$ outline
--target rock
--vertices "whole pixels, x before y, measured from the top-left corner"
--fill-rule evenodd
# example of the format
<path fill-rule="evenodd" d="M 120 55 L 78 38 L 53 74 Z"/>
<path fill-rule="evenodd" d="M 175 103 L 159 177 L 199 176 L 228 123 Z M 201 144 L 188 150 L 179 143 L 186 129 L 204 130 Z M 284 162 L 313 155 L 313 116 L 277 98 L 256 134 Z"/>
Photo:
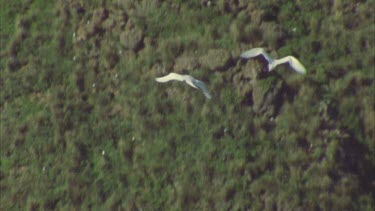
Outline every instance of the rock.
<path fill-rule="evenodd" d="M 202 65 L 203 66 L 211 70 L 218 71 L 225 70 L 229 68 L 233 63 L 231 55 L 229 52 L 223 49 L 210 49 L 207 53 L 207 54 L 200 58 L 200 62 Z"/>
<path fill-rule="evenodd" d="M 260 71 L 262 71 L 262 66 L 258 63 L 247 62 L 246 65 L 241 64 L 240 60 L 237 64 L 237 68 L 241 69 L 233 76 L 233 82 L 238 91 L 240 96 L 244 96 L 244 98 L 246 98 L 249 96 L 251 97 L 252 87 L 252 81 L 257 79 Z M 249 105 L 252 105 L 252 99 L 243 99 L 245 103 Z"/>
<path fill-rule="evenodd" d="M 281 80 L 277 80 L 277 78 L 273 78 L 271 75 L 270 77 L 260 80 L 253 80 L 252 83 L 253 91 L 252 89 L 253 105 L 253 109 L 255 113 L 262 114 L 266 116 L 273 116 L 280 106 L 281 102 L 281 98 L 283 83 Z"/>
<path fill-rule="evenodd" d="M 236 74 L 234 74 L 232 79 L 235 86 L 238 94 L 243 97 L 241 103 L 248 106 L 251 106 L 253 110 L 256 114 L 260 114 L 264 116 L 271 117 L 275 115 L 279 109 L 283 100 L 284 86 L 283 82 L 277 75 L 271 74 L 265 71 L 264 66 L 261 61 L 253 60 L 251 62 L 247 61 L 245 66 L 241 60 L 237 62 L 236 70 L 239 69 Z"/>
<path fill-rule="evenodd" d="M 140 49 L 143 45 L 143 33 L 141 29 L 136 26 L 134 26 L 131 24 L 127 24 L 124 31 L 120 34 L 120 42 L 126 49 L 130 49 L 136 51 Z"/>

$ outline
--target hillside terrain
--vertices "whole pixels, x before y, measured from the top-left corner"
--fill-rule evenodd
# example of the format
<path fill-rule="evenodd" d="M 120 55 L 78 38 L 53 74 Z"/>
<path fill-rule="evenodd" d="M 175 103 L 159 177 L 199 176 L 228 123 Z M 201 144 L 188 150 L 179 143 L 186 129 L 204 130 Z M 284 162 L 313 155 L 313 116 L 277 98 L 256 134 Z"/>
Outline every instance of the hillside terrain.
<path fill-rule="evenodd" d="M 0 160 L 0 210 L 233 210 L 375 210 L 375 89 L 374 84 L 375 46 L 374 1 L 366 0 L 351 1 L 347 0 L 269 0 L 265 1 L 227 0 L 210 1 L 206 0 L 130 0 L 94 1 L 71 0 L 46 1 L 36 0 L 2 1 L 0 8 Z M 238 57 L 241 53 L 254 47 L 263 47 L 276 59 L 292 54 L 303 63 L 307 70 L 305 75 L 298 74 L 285 65 L 267 74 L 265 63 L 258 59 L 243 60 Z M 191 75 L 204 82 L 212 97 L 209 101 L 200 91 L 180 82 L 158 83 L 154 80 L 171 72 Z"/>

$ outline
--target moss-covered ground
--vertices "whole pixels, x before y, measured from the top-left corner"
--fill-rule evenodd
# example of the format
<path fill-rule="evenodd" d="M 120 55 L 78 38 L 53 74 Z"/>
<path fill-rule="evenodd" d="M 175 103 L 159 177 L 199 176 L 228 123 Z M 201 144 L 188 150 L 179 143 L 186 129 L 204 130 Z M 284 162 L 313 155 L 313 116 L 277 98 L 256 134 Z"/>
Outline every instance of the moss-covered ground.
<path fill-rule="evenodd" d="M 375 210 L 375 92 L 374 81 L 375 49 L 374 0 L 351 1 L 347 0 L 269 0 L 265 1 L 227 0 L 210 1 L 204 0 L 183 1 L 179 0 L 119 0 L 105 1 L 61 0 L 53 1 L 33 0 L 1 1 L 0 10 L 0 139 L 0 210 L 37 210 L 41 209 L 80 210 L 348 210 Z M 282 65 L 269 74 L 264 73 L 264 64 L 257 59 L 245 61 L 238 58 L 241 52 L 255 47 L 264 47 L 274 58 L 293 54 L 306 66 L 307 75 L 299 75 Z M 154 79 L 170 72 L 189 74 L 203 81 L 213 96 L 213 100 L 207 100 L 202 93 L 183 83 L 158 84 Z"/>

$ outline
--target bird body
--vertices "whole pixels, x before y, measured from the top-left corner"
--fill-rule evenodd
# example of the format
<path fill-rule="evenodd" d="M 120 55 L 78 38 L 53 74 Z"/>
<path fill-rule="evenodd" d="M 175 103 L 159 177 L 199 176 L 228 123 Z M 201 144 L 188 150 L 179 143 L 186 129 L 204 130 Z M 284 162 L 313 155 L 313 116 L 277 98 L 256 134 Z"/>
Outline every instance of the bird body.
<path fill-rule="evenodd" d="M 297 72 L 301 74 L 305 74 L 306 73 L 306 69 L 305 68 L 295 57 L 291 56 L 287 56 L 283 58 L 279 59 L 274 59 L 262 48 L 254 48 L 250 50 L 244 52 L 239 56 L 242 58 L 248 59 L 262 55 L 267 61 L 268 63 L 268 71 L 272 71 L 277 65 L 287 63 Z"/>
<path fill-rule="evenodd" d="M 175 73 L 171 73 L 166 76 L 157 78 L 155 80 L 158 82 L 164 83 L 167 82 L 174 80 L 179 81 L 184 81 L 188 84 L 194 88 L 198 88 L 202 90 L 205 96 L 209 99 L 211 99 L 212 98 L 202 81 L 196 79 L 189 75 L 182 75 Z"/>

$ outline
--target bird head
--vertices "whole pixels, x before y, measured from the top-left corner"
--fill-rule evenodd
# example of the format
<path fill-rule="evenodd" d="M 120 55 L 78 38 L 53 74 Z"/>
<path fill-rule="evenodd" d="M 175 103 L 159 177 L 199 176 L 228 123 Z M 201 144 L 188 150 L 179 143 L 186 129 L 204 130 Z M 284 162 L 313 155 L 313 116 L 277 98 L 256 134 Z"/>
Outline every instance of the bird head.
<path fill-rule="evenodd" d="M 196 83 L 197 80 L 191 77 L 189 78 L 188 78 L 185 80 L 187 84 L 188 84 L 194 88 L 198 88 L 196 85 L 197 81 Z"/>

